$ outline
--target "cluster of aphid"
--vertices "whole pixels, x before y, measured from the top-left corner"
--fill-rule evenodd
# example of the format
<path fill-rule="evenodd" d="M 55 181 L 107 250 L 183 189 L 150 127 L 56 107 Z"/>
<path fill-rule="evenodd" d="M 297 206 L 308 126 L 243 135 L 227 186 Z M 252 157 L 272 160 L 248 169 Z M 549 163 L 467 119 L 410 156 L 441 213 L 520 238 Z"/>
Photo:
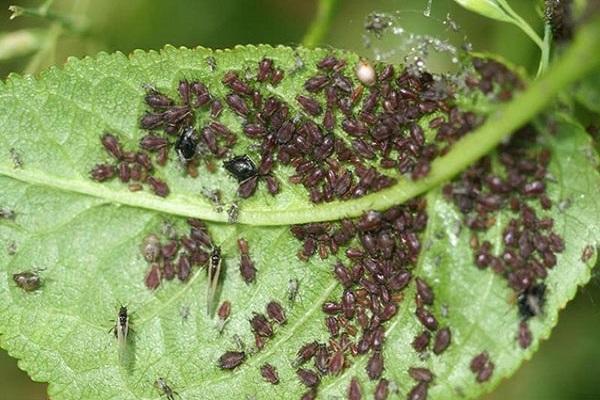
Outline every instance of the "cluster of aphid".
<path fill-rule="evenodd" d="M 275 325 L 284 325 L 288 322 L 284 309 L 279 302 L 272 300 L 265 307 L 266 314 L 257 312 L 253 312 L 252 318 L 248 321 L 255 338 L 256 352 L 262 350 L 266 344 L 275 334 Z M 227 351 L 218 359 L 218 364 L 221 369 L 235 369 L 245 361 L 247 354 L 244 348 L 234 351 Z M 272 384 L 279 384 L 279 378 L 276 367 L 270 364 L 264 364 L 260 369 L 261 376 L 268 382 Z M 218 313 L 220 321 L 220 326 L 223 326 L 229 317 L 231 309 L 231 304 L 226 300 L 219 308 Z"/>
<path fill-rule="evenodd" d="M 188 281 L 194 267 L 203 267 L 207 265 L 214 247 L 211 237 L 202 221 L 195 219 L 188 219 L 190 230 L 189 235 L 178 236 L 174 229 L 168 230 L 169 237 L 167 237 L 165 243 L 161 243 L 160 238 L 154 234 L 147 235 L 141 246 L 141 253 L 150 266 L 145 278 L 146 287 L 152 290 L 157 289 L 163 279 L 170 281 L 176 277 L 183 282 Z"/>
<path fill-rule="evenodd" d="M 109 153 L 117 159 L 117 164 L 98 164 L 92 172 L 92 179 L 104 181 L 118 175 L 123 182 L 130 182 L 130 190 L 141 190 L 141 183 L 149 183 L 156 195 L 165 196 L 169 193 L 168 185 L 152 175 L 153 167 L 149 153 L 156 153 L 155 160 L 161 167 L 167 163 L 171 146 L 191 177 L 197 177 L 197 161 L 203 160 L 211 173 L 216 169 L 210 159 L 230 157 L 223 167 L 239 181 L 238 195 L 246 199 L 254 194 L 261 180 L 265 181 L 268 192 L 274 195 L 280 191 L 280 183 L 272 173 L 277 163 L 293 167 L 296 172 L 288 179 L 290 183 L 304 185 L 313 203 L 360 197 L 392 185 L 396 179 L 382 174 L 375 166 L 417 179 L 426 176 L 435 157 L 448 151 L 450 144 L 480 124 L 482 119 L 471 112 L 461 112 L 456 104 L 451 82 L 441 77 L 435 77 L 426 72 L 416 74 L 409 68 L 397 73 L 392 65 L 372 65 L 362 62 L 357 66 L 354 80 L 345 60 L 328 55 L 317 63 L 318 73 L 303 83 L 306 93 L 296 96 L 296 104 L 288 103 L 277 96 L 263 94 L 266 85 L 275 86 L 285 77 L 283 70 L 276 68 L 272 59 L 264 58 L 258 62 L 256 73 L 227 71 L 220 82 L 231 91 L 219 100 L 203 82 L 182 80 L 178 85 L 179 102 L 154 89 L 148 91 L 145 100 L 152 111 L 141 117 L 140 128 L 151 131 L 140 140 L 140 149 L 137 153 L 120 151 L 116 137 L 108 135 L 101 140 Z M 478 60 L 474 63 L 482 78 L 468 77 L 467 82 L 488 93 L 498 85 L 506 93 L 518 85 L 515 77 L 497 62 Z M 232 155 L 237 137 L 218 120 L 225 106 L 242 119 L 242 131 L 261 155 L 256 163 L 247 155 Z M 435 138 L 428 142 L 420 121 L 431 116 L 428 127 L 436 132 Z M 211 119 L 197 130 L 195 126 L 198 112 L 210 113 Z M 335 135 L 336 128 L 343 130 L 347 136 Z"/>
<path fill-rule="evenodd" d="M 202 82 L 182 80 L 178 85 L 178 102 L 152 88 L 144 99 L 152 111 L 141 117 L 140 128 L 151 131 L 140 140 L 138 151 L 124 151 L 115 135 L 105 134 L 100 141 L 115 162 L 96 165 L 90 175 L 101 182 L 117 177 L 133 191 L 141 190 L 146 183 L 157 196 L 168 196 L 169 186 L 156 177 L 152 157 L 160 167 L 166 165 L 172 146 L 189 176 L 196 177 L 199 159 L 205 161 L 209 171 L 215 172 L 210 158 L 224 159 L 223 168 L 239 181 L 238 195 L 244 199 L 254 194 L 261 179 L 271 195 L 279 193 L 279 181 L 272 175 L 276 163 L 295 168 L 288 182 L 305 186 L 313 203 L 359 197 L 392 185 L 396 180 L 379 172 L 374 165 L 419 179 L 428 175 L 432 159 L 447 152 L 451 144 L 483 121 L 472 112 L 461 112 L 456 105 L 450 81 L 406 69 L 397 74 L 391 65 L 360 64 L 357 69 L 358 85 L 347 73 L 346 61 L 328 55 L 317 63 L 318 72 L 304 83 L 306 93 L 298 95 L 291 105 L 274 95 L 263 98 L 260 85 L 278 86 L 285 74 L 268 57 L 260 60 L 255 74 L 227 71 L 221 82 L 231 91 L 220 100 Z M 323 260 L 346 245 L 346 264 L 338 260 L 332 271 L 344 289 L 340 299 L 322 304 L 329 343 L 308 342 L 299 349 L 294 364 L 299 380 L 309 388 L 302 399 L 315 399 L 322 376 L 340 374 L 351 365 L 351 358 L 369 354 L 366 370 L 369 379 L 378 381 L 373 398 L 387 399 L 391 383 L 383 377 L 385 325 L 397 312 L 421 249 L 419 237 L 427 222 L 424 200 L 418 199 L 382 212 L 368 211 L 360 219 L 291 227 L 293 235 L 304 243 L 298 256 L 305 261 L 318 252 Z M 507 168 L 506 179 L 492 175 L 489 158 L 465 171 L 461 179 L 446 187 L 445 192 L 465 214 L 465 222 L 476 234 L 492 226 L 495 212 L 507 206 L 522 217 L 511 220 L 504 233 L 505 248 L 501 256 L 491 255 L 491 243 L 473 238 L 476 265 L 481 268 L 489 267 L 506 279 L 519 296 L 519 308 L 522 318 L 518 338 L 523 349 L 531 344 L 531 335 L 525 321 L 542 310 L 545 287 L 542 282 L 564 245 L 561 238 L 553 232 L 551 219 L 539 219 L 526 200 L 537 198 L 544 209 L 551 208 L 544 182 L 549 154 L 543 151 L 534 158 L 508 145 L 501 149 L 499 160 Z M 163 279 L 188 281 L 194 266 L 207 268 L 209 279 L 208 308 L 209 312 L 221 272 L 221 255 L 201 221 L 189 219 L 189 236 L 169 236 L 164 243 L 154 234 L 145 238 L 141 251 L 150 266 L 144 282 L 151 291 L 159 287 Z M 440 325 L 431 310 L 434 300 L 433 290 L 425 280 L 416 277 L 415 315 L 423 329 L 411 343 L 416 352 L 442 354 L 451 343 L 451 329 Z M 506 101 L 521 84 L 517 77 L 499 63 L 475 58 L 474 66 L 480 77 L 468 76 L 465 84 Z M 286 324 L 285 310 L 277 301 L 266 304 L 266 314 L 255 312 L 249 321 L 258 352 L 275 333 L 276 326 Z M 242 133 L 259 148 L 260 160 L 257 164 L 248 155 L 232 155 L 237 136 L 218 120 L 225 106 L 242 119 Z M 407 395 L 408 400 L 424 399 L 435 378 L 429 369 L 411 366 L 407 374 L 417 382 Z M 240 274 L 248 285 L 256 280 L 256 269 L 246 240 L 239 238 Z M 472 359 L 471 368 L 480 383 L 489 379 L 495 367 L 485 352 Z M 217 362 L 221 369 L 235 369 L 247 359 L 246 351 L 226 351 Z M 12 277 L 23 290 L 36 290 L 42 285 L 37 272 L 23 272 Z M 125 307 L 120 307 L 114 333 L 120 343 L 126 343 L 130 320 Z M 221 333 L 231 313 L 231 303 L 225 300 L 218 309 L 218 329 Z M 277 367 L 264 363 L 259 372 L 268 383 L 279 384 Z M 346 394 L 350 400 L 362 398 L 362 390 L 356 377 L 352 377 Z M 170 400 L 176 394 L 161 377 L 154 383 Z M 209 112 L 211 120 L 196 131 L 196 112 Z M 429 142 L 419 122 L 425 117 L 435 136 Z M 333 134 L 338 127 L 347 134 L 344 138 Z M 314 368 L 306 366 L 312 359 Z"/>
<path fill-rule="evenodd" d="M 464 222 L 472 231 L 471 246 L 474 252 L 474 264 L 481 269 L 488 268 L 506 280 L 509 286 L 518 297 L 518 309 L 522 320 L 517 337 L 520 347 L 527 348 L 531 343 L 532 337 L 526 322 L 531 317 L 541 314 L 544 303 L 545 286 L 544 281 L 548 274 L 548 270 L 553 268 L 557 262 L 556 254 L 564 251 L 564 240 L 553 231 L 554 221 L 551 217 L 540 218 L 532 203 L 537 202 L 542 210 L 551 210 L 552 202 L 546 194 L 548 175 L 547 167 L 549 163 L 551 154 L 546 148 L 538 151 L 528 150 L 523 144 L 534 142 L 533 132 L 525 128 L 514 136 L 511 142 L 500 147 L 497 159 L 504 170 L 501 174 L 494 171 L 491 158 L 487 157 L 468 169 L 456 180 L 444 188 L 445 195 L 452 200 L 464 215 Z M 510 211 L 513 215 L 504 228 L 502 234 L 502 247 L 497 255 L 493 255 L 493 244 L 487 240 L 479 241 L 488 229 L 496 224 L 496 214 L 503 210 Z"/>
<path fill-rule="evenodd" d="M 101 143 L 108 153 L 115 160 L 111 163 L 102 163 L 98 164 L 91 170 L 90 175 L 92 179 L 100 182 L 104 182 L 112 179 L 117 176 L 120 181 L 128 185 L 129 191 L 137 191 L 142 190 L 144 183 L 149 185 L 154 194 L 162 197 L 166 197 L 170 191 L 167 183 L 153 175 L 155 168 L 149 155 L 141 145 L 140 151 L 124 151 L 121 146 L 118 139 L 113 135 L 109 133 L 105 133 L 101 139 Z M 166 159 L 157 159 L 158 165 L 164 165 Z"/>
<path fill-rule="evenodd" d="M 339 223 L 310 224 L 291 227 L 294 236 L 304 242 L 298 258 L 307 259 L 318 251 L 323 259 L 330 253 L 337 254 L 340 246 L 348 245 L 345 255 L 349 266 L 337 260 L 333 269 L 334 275 L 344 289 L 339 301 L 327 301 L 321 307 L 326 316 L 324 323 L 330 334 L 329 343 L 309 342 L 302 346 L 297 353 L 296 366 L 302 365 L 313 359 L 315 369 L 298 369 L 298 377 L 310 388 L 303 399 L 315 398 L 320 376 L 340 374 L 351 365 L 351 358 L 369 354 L 365 371 L 370 379 L 379 381 L 374 393 L 376 399 L 384 399 L 388 396 L 390 382 L 382 377 L 384 370 L 383 346 L 385 341 L 385 324 L 398 312 L 398 304 L 404 297 L 403 291 L 414 277 L 412 272 L 421 248 L 419 233 L 423 231 L 427 222 L 424 200 L 419 199 L 383 212 L 369 211 L 357 220 L 344 220 Z M 434 297 L 432 289 L 423 279 L 416 278 L 417 293 L 415 299 L 417 305 L 416 318 L 426 328 L 421 336 L 427 340 L 418 344 L 417 351 L 422 352 L 427 349 L 433 331 L 435 336 L 433 347 L 434 354 L 442 354 L 451 343 L 450 329 L 446 327 L 439 329 L 436 317 L 425 307 L 433 304 Z M 427 368 L 410 368 L 409 375 L 418 382 L 409 394 L 409 399 L 425 398 L 429 384 L 433 381 L 433 375 Z M 360 398 L 361 389 L 357 380 L 353 379 L 348 389 L 348 398 Z"/>
<path fill-rule="evenodd" d="M 495 98 L 499 101 L 507 101 L 511 99 L 516 90 L 524 89 L 524 85 L 519 76 L 502 64 L 492 59 L 473 58 L 472 65 L 479 76 L 468 74 L 465 79 L 465 84 L 472 89 L 478 90 L 487 95 Z"/>

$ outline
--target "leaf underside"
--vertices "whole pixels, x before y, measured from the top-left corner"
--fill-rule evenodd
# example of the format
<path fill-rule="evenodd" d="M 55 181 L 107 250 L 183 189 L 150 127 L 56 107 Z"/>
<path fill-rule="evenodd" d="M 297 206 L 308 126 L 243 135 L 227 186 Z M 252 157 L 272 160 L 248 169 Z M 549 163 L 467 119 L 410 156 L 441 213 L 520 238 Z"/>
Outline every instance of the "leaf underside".
<path fill-rule="evenodd" d="M 132 57 L 101 55 L 94 59 L 71 60 L 62 71 L 53 68 L 38 79 L 12 77 L 0 87 L 0 148 L 0 205 L 15 211 L 15 219 L 0 219 L 0 343 L 36 381 L 48 382 L 51 399 L 159 399 L 161 393 L 152 385 L 161 376 L 185 399 L 206 398 L 299 398 L 307 389 L 299 382 L 292 364 L 298 347 L 313 340 L 325 342 L 329 335 L 323 323 L 322 303 L 339 297 L 343 290 L 331 272 L 336 256 L 321 260 L 317 255 L 305 262 L 296 257 L 301 245 L 286 226 L 256 226 L 211 222 L 206 224 L 215 244 L 221 245 L 225 270 L 218 301 L 231 300 L 233 312 L 221 335 L 216 328 L 217 317 L 205 315 L 207 279 L 204 270 L 195 270 L 189 282 L 165 282 L 154 292 L 143 284 L 148 265 L 140 253 L 140 245 L 148 234 L 161 232 L 167 222 L 181 232 L 187 229 L 183 215 L 197 215 L 197 210 L 217 221 L 225 219 L 197 194 L 202 186 L 218 187 L 227 195 L 234 194 L 238 184 L 228 176 L 205 174 L 191 184 L 176 167 L 164 171 L 175 193 L 163 200 L 148 193 L 130 193 L 115 182 L 104 187 L 87 179 L 89 167 L 107 157 L 99 145 L 99 137 L 104 130 L 116 131 L 126 143 L 136 144 L 142 134 L 138 128 L 145 83 L 172 90 L 180 79 L 210 79 L 204 58 L 212 54 L 222 69 L 254 66 L 265 54 L 272 58 L 289 74 L 295 67 L 296 57 L 292 49 L 262 47 L 219 52 L 168 48 L 160 53 L 135 53 Z M 429 399 L 472 398 L 488 391 L 530 357 L 557 322 L 559 312 L 589 278 L 596 254 L 581 260 L 585 247 L 597 247 L 599 210 L 595 196 L 600 183 L 596 155 L 584 129 L 560 114 L 549 129 L 540 123 L 539 143 L 553 152 L 548 174 L 555 178 L 546 190 L 555 205 L 549 214 L 554 220 L 554 230 L 564 238 L 565 250 L 547 279 L 548 293 L 544 314 L 529 321 L 535 342 L 525 351 L 519 348 L 515 339 L 519 321 L 511 289 L 493 273 L 474 268 L 469 229 L 461 229 L 461 214 L 436 188 L 426 194 L 428 225 L 420 240 L 424 249 L 412 274 L 427 279 L 437 296 L 433 310 L 441 325 L 452 327 L 452 344 L 445 353 L 420 358 L 410 343 L 422 329 L 414 315 L 414 284 L 408 285 L 396 316 L 386 326 L 385 377 L 396 385 L 402 398 L 414 384 L 406 370 L 412 366 L 426 366 L 436 375 L 429 391 Z M 247 321 L 271 300 L 278 300 L 286 309 L 288 324 L 275 328 L 275 334 L 262 351 L 248 356 L 246 362 L 232 372 L 219 369 L 216 361 L 225 351 L 237 349 L 236 334 L 250 349 L 255 341 Z M 342 375 L 324 377 L 318 391 L 321 398 L 344 397 L 351 377 L 358 377 L 364 394 L 371 394 L 376 383 L 368 380 L 364 368 L 368 357 L 356 357 Z M 275 212 L 307 203 L 305 192 L 292 188 L 275 198 L 261 192 L 243 204 L 242 211 Z M 128 305 L 132 328 L 124 361 L 111 330 L 120 304 Z M 247 286 L 240 276 L 237 238 L 247 239 L 258 272 L 256 282 Z M 472 357 L 486 350 L 497 367 L 490 381 L 479 385 L 468 367 Z M 37 269 L 44 282 L 39 290 L 27 294 L 13 283 L 12 274 Z M 293 98 L 310 72 L 298 72 L 298 77 L 286 78 L 276 90 L 281 96 Z M 264 382 L 258 370 L 266 361 L 279 369 L 280 385 Z M 328 53 L 321 50 L 299 50 L 305 65 L 312 65 Z M 296 303 L 288 302 L 289 279 L 301 282 Z M 16 148 L 24 168 L 15 168 L 9 149 Z M 496 220 L 500 231 L 511 213 L 502 210 Z M 135 203 L 117 201 L 136 195 L 143 199 Z M 235 124 L 234 116 L 225 116 L 227 123 Z M 346 262 L 343 250 L 337 257 Z M 359 57 L 346 54 L 355 63 Z"/>

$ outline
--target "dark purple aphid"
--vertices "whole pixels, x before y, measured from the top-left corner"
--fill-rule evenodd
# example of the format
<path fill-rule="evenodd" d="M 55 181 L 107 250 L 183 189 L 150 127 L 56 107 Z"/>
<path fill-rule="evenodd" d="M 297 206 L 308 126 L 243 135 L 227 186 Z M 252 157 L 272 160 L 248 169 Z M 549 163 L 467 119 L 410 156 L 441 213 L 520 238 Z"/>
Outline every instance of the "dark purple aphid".
<path fill-rule="evenodd" d="M 439 330 L 436 334 L 434 340 L 433 348 L 433 352 L 437 355 L 441 354 L 447 349 L 451 342 L 451 330 L 447 327 Z"/>
<path fill-rule="evenodd" d="M 275 321 L 279 324 L 282 325 L 287 322 L 286 316 L 283 308 L 277 301 L 272 301 L 267 304 L 266 308 L 267 314 L 269 318 Z"/>
<path fill-rule="evenodd" d="M 315 341 L 304 344 L 297 353 L 297 357 L 294 363 L 294 367 L 300 365 L 306 362 L 312 358 L 316 353 L 319 348 L 319 343 Z"/>
<path fill-rule="evenodd" d="M 313 98 L 302 95 L 297 95 L 296 99 L 306 113 L 312 116 L 317 116 L 321 114 L 322 110 L 321 106 L 318 101 Z"/>
<path fill-rule="evenodd" d="M 542 313 L 545 300 L 546 285 L 542 283 L 539 283 L 528 288 L 519 294 L 517 301 L 519 313 L 522 319 L 526 320 Z"/>
<path fill-rule="evenodd" d="M 180 255 L 177 263 L 177 269 L 176 267 L 178 279 L 183 282 L 187 281 L 189 278 L 191 274 L 191 265 L 189 257 L 185 254 L 181 254 L 183 255 Z"/>
<path fill-rule="evenodd" d="M 408 372 L 412 379 L 419 382 L 425 382 L 430 383 L 433 379 L 433 374 L 430 370 L 426 368 L 410 367 L 408 371 Z"/>
<path fill-rule="evenodd" d="M 247 284 L 252 283 L 255 279 L 256 274 L 256 270 L 254 264 L 250 258 L 249 254 L 249 250 L 248 243 L 245 239 L 241 238 L 238 241 L 238 247 L 240 251 L 241 255 L 240 268 L 240 273 L 242 277 Z"/>
<path fill-rule="evenodd" d="M 272 364 L 266 363 L 260 367 L 261 376 L 268 382 L 276 386 L 279 382 L 279 377 L 278 373 L 276 369 Z"/>
<path fill-rule="evenodd" d="M 407 400 L 423 400 L 427 399 L 428 395 L 428 383 L 426 382 L 419 382 L 418 384 L 414 386 L 408 394 L 407 396 Z"/>
<path fill-rule="evenodd" d="M 243 352 L 232 351 L 228 351 L 219 358 L 218 363 L 219 368 L 223 369 L 227 369 L 231 370 L 237 367 L 243 363 L 247 355 Z"/>
<path fill-rule="evenodd" d="M 389 381 L 386 379 L 381 379 L 377 385 L 374 392 L 374 400 L 385 400 L 388 398 L 389 392 Z"/>
<path fill-rule="evenodd" d="M 233 158 L 223 163 L 225 169 L 240 182 L 242 182 L 248 179 L 256 176 L 258 172 L 256 166 L 252 160 L 246 155 L 241 155 Z"/>
<path fill-rule="evenodd" d="M 433 331 L 437 329 L 438 325 L 437 321 L 433 314 L 432 314 L 427 310 L 423 307 L 418 307 L 420 308 L 417 308 L 415 313 L 418 319 L 421 323 L 424 326 L 428 329 Z"/>
<path fill-rule="evenodd" d="M 285 72 L 281 69 L 275 69 L 271 77 L 271 83 L 273 86 L 277 86 L 283 79 L 285 76 Z"/>
<path fill-rule="evenodd" d="M 148 91 L 145 97 L 145 101 L 150 107 L 156 111 L 160 111 L 165 109 L 174 105 L 174 101 L 167 96 L 153 89 Z"/>
<path fill-rule="evenodd" d="M 226 96 L 226 100 L 227 104 L 231 107 L 231 109 L 239 115 L 245 118 L 249 114 L 249 110 L 247 105 L 243 98 L 236 94 L 230 94 Z"/>
<path fill-rule="evenodd" d="M 122 150 L 118 140 L 116 137 L 109 133 L 105 133 L 101 139 L 102 144 L 107 152 L 115 158 L 115 159 L 120 160 L 122 157 Z"/>
<path fill-rule="evenodd" d="M 269 338 L 273 336 L 273 331 L 271 325 L 264 315 L 259 313 L 255 313 L 250 321 L 251 329 L 258 335 L 264 337 Z"/>
<path fill-rule="evenodd" d="M 432 290 L 430 286 L 422 279 L 417 277 L 415 281 L 416 282 L 417 294 L 423 304 L 432 305 L 434 300 L 434 295 Z"/>
<path fill-rule="evenodd" d="M 263 58 L 258 64 L 258 66 L 257 81 L 262 82 L 267 81 L 270 77 L 273 71 L 273 60 L 272 60 L 268 58 Z"/>
<path fill-rule="evenodd" d="M 362 390 L 358 381 L 356 377 L 352 377 L 348 387 L 348 394 L 347 396 L 348 400 L 361 400 L 362 398 Z"/>
<path fill-rule="evenodd" d="M 307 91 L 312 92 L 318 92 L 322 90 L 329 82 L 329 78 L 326 76 L 322 75 L 318 75 L 309 79 L 305 82 L 304 87 Z"/>
<path fill-rule="evenodd" d="M 40 277 L 36 271 L 23 271 L 25 272 L 16 273 L 12 275 L 13 280 L 16 284 L 20 288 L 27 292 L 31 292 L 37 290 L 42 286 L 42 282 Z"/>
<path fill-rule="evenodd" d="M 242 182 L 238 188 L 238 195 L 242 198 L 248 198 L 252 196 L 255 192 L 258 184 L 258 176 L 254 176 L 250 178 L 249 178 Z"/>
<path fill-rule="evenodd" d="M 115 166 L 108 164 L 98 164 L 90 171 L 90 175 L 92 179 L 99 182 L 103 182 L 109 180 L 115 176 Z"/>
<path fill-rule="evenodd" d="M 320 379 L 318 374 L 313 371 L 308 369 L 301 368 L 296 371 L 297 375 L 302 383 L 307 386 L 309 387 L 313 387 L 317 386 L 320 382 Z"/>
<path fill-rule="evenodd" d="M 517 340 L 519 344 L 522 349 L 526 349 L 531 345 L 532 341 L 533 340 L 531 331 L 526 321 L 521 321 L 519 325 Z"/>
<path fill-rule="evenodd" d="M 380 378 L 382 373 L 384 369 L 384 363 L 383 356 L 381 352 L 378 351 L 373 353 L 369 360 L 368 360 L 366 368 L 367 374 L 371 380 L 375 380 Z"/>
<path fill-rule="evenodd" d="M 220 305 L 218 309 L 217 314 L 220 320 L 224 321 L 228 319 L 230 315 L 231 311 L 231 302 L 230 302 L 226 300 Z"/>
<path fill-rule="evenodd" d="M 152 176 L 150 176 L 147 180 L 148 184 L 150 185 L 153 192 L 157 195 L 161 197 L 167 197 L 170 192 L 169 188 L 166 182 Z"/>
<path fill-rule="evenodd" d="M 156 264 L 152 264 L 145 278 L 145 284 L 148 289 L 153 290 L 157 289 L 161 282 L 161 272 L 159 264 L 154 263 Z"/>
<path fill-rule="evenodd" d="M 315 400 L 317 395 L 317 388 L 312 388 L 310 389 L 302 395 L 301 400 Z"/>
<path fill-rule="evenodd" d="M 415 337 L 412 343 L 412 346 L 415 350 L 416 351 L 420 353 L 424 351 L 428 346 L 431 338 L 431 334 L 427 331 L 423 331 L 421 334 Z"/>

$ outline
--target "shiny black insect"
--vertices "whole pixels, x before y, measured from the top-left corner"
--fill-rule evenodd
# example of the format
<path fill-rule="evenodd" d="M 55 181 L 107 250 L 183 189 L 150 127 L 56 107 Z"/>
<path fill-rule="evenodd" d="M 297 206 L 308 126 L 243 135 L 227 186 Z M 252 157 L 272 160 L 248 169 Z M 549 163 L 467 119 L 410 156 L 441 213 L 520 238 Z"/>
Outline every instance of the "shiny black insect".
<path fill-rule="evenodd" d="M 25 272 L 17 273 L 13 274 L 13 280 L 19 287 L 27 292 L 31 292 L 36 290 L 40 288 L 42 283 L 40 277 L 37 272 L 33 271 L 23 271 Z"/>
<path fill-rule="evenodd" d="M 522 319 L 526 320 L 537 315 L 541 315 L 545 300 L 546 284 L 541 283 L 532 286 L 520 293 L 517 300 L 519 313 Z"/>
<path fill-rule="evenodd" d="M 233 158 L 223 163 L 225 169 L 240 182 L 242 182 L 257 175 L 258 173 L 257 168 L 254 162 L 246 155 L 241 155 Z"/>
<path fill-rule="evenodd" d="M 182 162 L 187 162 L 191 160 L 195 155 L 198 142 L 198 138 L 194 129 L 195 128 L 189 127 L 179 136 L 176 142 L 175 147 L 177 153 L 179 157 Z"/>

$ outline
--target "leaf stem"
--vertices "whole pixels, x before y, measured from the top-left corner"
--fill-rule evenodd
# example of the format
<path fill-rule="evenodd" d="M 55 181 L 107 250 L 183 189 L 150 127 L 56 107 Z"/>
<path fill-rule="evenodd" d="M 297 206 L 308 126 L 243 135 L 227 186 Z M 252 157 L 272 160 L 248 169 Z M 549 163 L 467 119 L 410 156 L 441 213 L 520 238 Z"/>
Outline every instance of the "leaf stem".
<path fill-rule="evenodd" d="M 334 16 L 339 4 L 339 0 L 320 0 L 318 4 L 317 14 L 307 31 L 302 41 L 302 45 L 309 48 L 315 47 L 320 44 L 327 33 L 332 23 Z"/>
<path fill-rule="evenodd" d="M 504 10 L 512 19 L 512 23 L 519 27 L 525 34 L 529 36 L 534 43 L 543 51 L 543 41 L 531 26 L 517 13 L 510 6 L 506 0 L 497 0 L 498 3 Z"/>
<path fill-rule="evenodd" d="M 536 76 L 538 78 L 545 72 L 549 65 L 551 42 L 552 36 L 551 31 L 551 27 L 549 23 L 545 23 L 544 35 L 543 46 L 541 50 L 542 51 L 539 65 L 538 70 Z"/>

